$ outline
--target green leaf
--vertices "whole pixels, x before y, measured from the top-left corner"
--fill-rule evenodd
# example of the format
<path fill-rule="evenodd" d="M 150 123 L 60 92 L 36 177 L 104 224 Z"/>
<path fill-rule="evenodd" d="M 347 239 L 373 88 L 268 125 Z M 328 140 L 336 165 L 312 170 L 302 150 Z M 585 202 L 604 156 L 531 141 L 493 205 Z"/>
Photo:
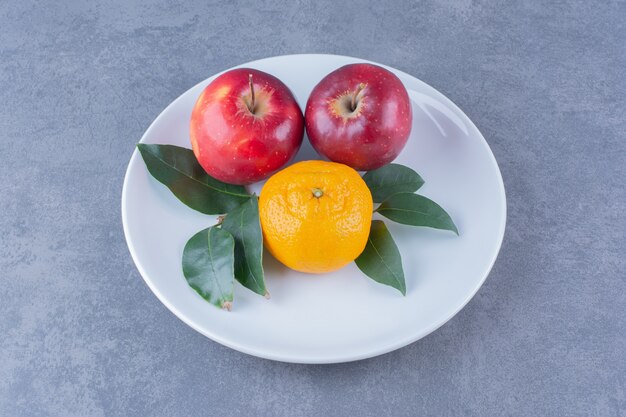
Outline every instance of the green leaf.
<path fill-rule="evenodd" d="M 230 310 L 232 305 L 234 284 L 234 239 L 228 231 L 213 226 L 199 232 L 189 239 L 184 249 L 182 261 L 183 273 L 189 285 L 200 295 L 210 303 L 223 309 Z"/>
<path fill-rule="evenodd" d="M 206 214 L 222 214 L 234 209 L 251 197 L 244 187 L 221 182 L 209 176 L 197 161 L 192 150 L 171 145 L 144 144 L 140 142 L 137 146 L 151 175 L 160 182 L 167 186 L 178 199 L 191 208 Z"/>
<path fill-rule="evenodd" d="M 235 250 L 234 254 L 235 258 L 235 277 L 242 285 L 256 293 L 265 296 L 267 292 L 264 280 L 264 273 L 262 264 L 263 246 L 263 240 L 259 216 L 258 198 L 255 194 L 249 200 L 227 214 L 222 223 L 222 228 L 230 232 L 234 238 L 235 244 Z"/>
<path fill-rule="evenodd" d="M 423 196 L 411 193 L 399 193 L 391 196 L 384 201 L 375 211 L 395 222 L 415 226 L 424 226 L 438 229 L 449 230 L 459 235 L 458 230 L 451 218 L 442 207 L 433 201 Z"/>
<path fill-rule="evenodd" d="M 379 203 L 394 194 L 404 192 L 415 192 L 424 184 L 424 180 L 411 168 L 398 164 L 388 164 L 378 169 L 367 172 L 363 177 L 372 194 L 374 202 Z"/>
<path fill-rule="evenodd" d="M 368 242 L 364 250 L 358 258 L 354 261 L 360 270 L 375 281 L 392 287 L 398 290 L 404 295 L 406 295 L 406 286 L 400 253 L 392 237 L 383 221 L 379 220 L 372 221 Z"/>

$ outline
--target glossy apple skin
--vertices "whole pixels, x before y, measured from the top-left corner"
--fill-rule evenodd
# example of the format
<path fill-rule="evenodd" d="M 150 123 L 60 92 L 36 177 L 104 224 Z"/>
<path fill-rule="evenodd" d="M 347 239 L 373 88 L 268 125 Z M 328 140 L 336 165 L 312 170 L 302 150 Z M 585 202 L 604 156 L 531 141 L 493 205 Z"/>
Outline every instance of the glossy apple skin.
<path fill-rule="evenodd" d="M 190 135 L 192 147 L 197 160 L 210 176 L 227 183 L 243 185 L 259 181 L 266 178 L 289 162 L 297 152 L 302 142 L 304 130 L 304 121 L 301 109 L 287 86 L 274 76 L 254 69 L 242 68 L 226 72 L 211 82 L 200 95 L 193 109 L 190 124 Z M 250 96 L 249 75 L 251 73 L 255 92 L 256 115 L 249 110 Z"/>
<path fill-rule="evenodd" d="M 333 161 L 343 163 L 361 171 L 375 169 L 387 164 L 395 159 L 403 149 L 409 137 L 412 124 L 412 115 L 411 106 L 407 91 L 396 75 L 381 67 L 370 64 L 351 64 L 339 68 L 322 79 L 313 90 L 306 105 L 305 120 L 306 130 L 312 146 L 322 155 Z M 345 104 L 362 83 L 364 86 L 360 92 L 357 110 L 346 109 L 342 112 L 342 103 Z"/>

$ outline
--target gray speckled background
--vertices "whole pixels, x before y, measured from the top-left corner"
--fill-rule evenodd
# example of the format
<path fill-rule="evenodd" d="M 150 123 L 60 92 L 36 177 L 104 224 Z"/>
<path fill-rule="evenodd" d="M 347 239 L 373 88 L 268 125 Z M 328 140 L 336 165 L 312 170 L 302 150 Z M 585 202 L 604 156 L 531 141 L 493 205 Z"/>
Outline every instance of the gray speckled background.
<path fill-rule="evenodd" d="M 0 297 L 0 416 L 133 416 L 248 415 L 252 416 L 367 415 L 626 416 L 626 104 L 626 3 L 613 1 L 525 2 L 460 1 L 367 3 L 285 1 L 230 4 L 204 0 L 173 3 L 168 1 L 62 2 L 7 0 L 0 2 Z M 499 161 L 508 194 L 508 227 L 500 256 L 487 282 L 465 309 L 438 331 L 404 349 L 370 360 L 330 366 L 305 366 L 272 362 L 244 355 L 212 342 L 183 324 L 158 301 L 141 279 L 130 258 L 122 232 L 120 202 L 123 174 L 135 143 L 158 113 L 182 92 L 213 73 L 247 61 L 268 56 L 309 52 L 345 54 L 383 62 L 419 77 L 455 101 L 481 129 Z"/>

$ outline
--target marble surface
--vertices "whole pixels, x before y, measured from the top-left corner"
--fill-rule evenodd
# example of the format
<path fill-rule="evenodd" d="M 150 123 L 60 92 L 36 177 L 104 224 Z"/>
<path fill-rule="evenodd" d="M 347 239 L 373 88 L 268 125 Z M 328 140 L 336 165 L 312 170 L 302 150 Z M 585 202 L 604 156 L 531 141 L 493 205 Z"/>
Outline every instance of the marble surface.
<path fill-rule="evenodd" d="M 410 2 L 262 1 L 258 2 L 170 1 L 51 2 L 6 0 L 0 5 L 0 197 L 0 416 L 139 416 L 242 415 L 259 416 L 368 415 L 621 416 L 626 415 L 626 76 L 626 5 L 623 1 L 503 2 L 446 1 Z M 209 75 L 242 62 L 274 55 L 309 52 L 334 53 L 361 57 L 394 66 L 429 83 L 457 103 L 483 132 L 499 161 L 507 191 L 509 218 L 502 250 L 490 276 L 475 298 L 450 322 L 431 335 L 399 351 L 360 362 L 323 366 L 292 365 L 254 358 L 225 348 L 201 336 L 172 315 L 147 288 L 132 262 L 122 232 L 120 202 L 123 175 L 134 145 L 157 114 L 178 95 Z"/>

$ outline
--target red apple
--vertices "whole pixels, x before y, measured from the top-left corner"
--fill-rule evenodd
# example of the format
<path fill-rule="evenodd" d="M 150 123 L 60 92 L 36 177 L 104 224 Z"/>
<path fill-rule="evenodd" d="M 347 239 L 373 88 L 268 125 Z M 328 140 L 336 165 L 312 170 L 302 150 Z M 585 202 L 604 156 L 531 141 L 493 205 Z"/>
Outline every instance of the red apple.
<path fill-rule="evenodd" d="M 241 68 L 226 72 L 215 79 L 207 86 L 198 99 L 192 112 L 190 127 L 190 135 L 192 147 L 197 160 L 210 176 L 227 183 L 244 185 L 252 183 L 266 178 L 289 162 L 294 156 L 302 143 L 304 128 L 304 122 L 302 112 L 288 87 L 277 78 L 269 74 L 253 69 Z"/>
<path fill-rule="evenodd" d="M 412 127 L 412 113 L 408 93 L 399 78 L 389 71 L 379 66 L 361 63 L 344 66 L 330 73 L 315 86 L 308 100 L 305 115 L 306 130 L 312 146 L 322 155 L 333 161 L 346 164 L 357 170 L 372 170 L 387 164 L 396 158 L 407 142 Z"/>

